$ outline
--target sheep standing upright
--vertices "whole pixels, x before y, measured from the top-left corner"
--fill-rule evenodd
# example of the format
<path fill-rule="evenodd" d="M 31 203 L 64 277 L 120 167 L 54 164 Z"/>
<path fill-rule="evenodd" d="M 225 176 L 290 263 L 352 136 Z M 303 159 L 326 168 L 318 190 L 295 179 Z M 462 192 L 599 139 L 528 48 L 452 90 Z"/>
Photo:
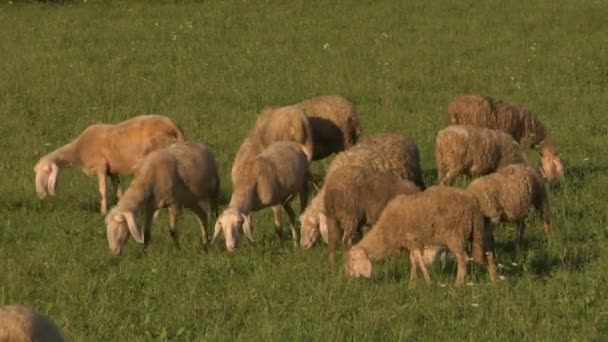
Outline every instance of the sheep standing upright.
<path fill-rule="evenodd" d="M 539 212 L 547 238 L 551 239 L 552 234 L 551 217 L 548 195 L 546 189 L 546 182 L 539 167 L 522 164 L 513 164 L 500 169 L 497 172 L 475 179 L 466 189 L 476 197 L 486 217 L 490 219 L 492 223 L 496 224 L 502 221 L 517 221 L 518 225 L 517 245 L 522 242 L 525 229 L 525 219 L 528 215 L 531 207 L 536 208 Z"/>
<path fill-rule="evenodd" d="M 484 260 L 488 263 L 488 270 L 492 283 L 497 281 L 497 272 L 493 254 L 492 237 L 491 231 L 486 231 L 484 216 L 475 198 L 465 190 L 457 188 L 441 186 L 434 186 L 421 193 L 410 195 L 399 195 L 388 203 L 377 222 L 358 244 L 352 247 L 345 257 L 346 267 L 350 276 L 370 278 L 372 271 L 371 260 L 379 260 L 389 255 L 398 254 L 401 249 L 406 248 L 410 251 L 411 271 L 410 284 L 414 286 L 417 275 L 417 265 L 421 268 L 426 282 L 430 284 L 430 279 L 423 255 L 424 246 L 437 246 L 445 245 L 457 258 L 458 265 L 456 285 L 463 286 L 467 270 L 468 255 L 464 248 L 466 240 L 471 241 L 473 258 L 481 264 Z M 330 229 L 330 239 L 335 238 Z"/>
<path fill-rule="evenodd" d="M 216 222 L 213 241 L 219 236 L 220 232 L 224 233 L 226 247 L 229 252 L 233 252 L 236 248 L 239 230 L 242 228 L 246 236 L 253 241 L 252 232 L 251 213 L 268 207 L 272 208 L 277 235 L 282 238 L 281 208 L 285 209 L 289 217 L 293 241 L 297 246 L 297 234 L 295 230 L 295 214 L 289 203 L 294 196 L 299 194 L 301 205 L 305 208 L 307 195 L 307 177 L 309 161 L 303 145 L 292 142 L 280 141 L 272 144 L 250 161 L 247 168 L 243 168 L 234 176 L 235 182 L 229 205 L 220 216 Z"/>
<path fill-rule="evenodd" d="M 314 140 L 314 149 L 313 160 L 318 160 L 323 159 L 330 155 L 347 149 L 355 145 L 362 132 L 360 121 L 354 104 L 343 97 L 339 96 L 321 96 L 309 99 L 293 105 L 304 111 L 308 118 L 311 126 Z"/>
<path fill-rule="evenodd" d="M 46 316 L 30 308 L 20 305 L 9 305 L 0 308 L 0 341 L 13 342 L 37 342 L 41 341 L 50 342 L 63 342 L 64 340 L 60 330 L 54 322 Z"/>
<path fill-rule="evenodd" d="M 522 104 L 510 104 L 485 96 L 468 94 L 455 97 L 448 105 L 449 124 L 466 124 L 504 131 L 512 136 L 521 146 L 526 148 L 538 145 L 546 168 L 551 171 L 547 174 L 549 179 L 555 179 L 561 177 L 563 168 L 559 154 L 543 124 Z"/>
<path fill-rule="evenodd" d="M 208 223 L 207 212 L 197 204 L 204 199 L 208 199 L 212 210 L 217 218 L 217 204 L 220 188 L 220 182 L 216 160 L 211 151 L 205 145 L 194 143 L 179 143 L 166 148 L 154 151 L 146 156 L 137 171 L 128 189 L 117 204 L 106 217 L 107 235 L 110 248 L 113 254 L 120 255 L 130 233 L 138 243 L 144 243 L 144 249 L 150 241 L 152 220 L 154 213 L 158 208 L 169 207 L 171 236 L 178 245 L 177 220 L 182 207 L 188 208 L 194 212 L 200 226 L 203 244 L 207 242 L 207 231 Z M 136 216 L 139 210 L 143 210 L 144 216 L 144 228 L 143 233 L 136 221 Z"/>
<path fill-rule="evenodd" d="M 467 125 L 452 125 L 439 131 L 436 138 L 435 156 L 437 167 L 439 185 L 452 185 L 454 179 L 460 175 L 465 174 L 476 176 L 490 173 L 503 166 L 513 163 L 522 161 L 524 157 L 519 145 L 512 136 L 502 131 Z"/>
<path fill-rule="evenodd" d="M 169 118 L 159 115 L 142 115 L 117 124 L 95 124 L 88 127 L 75 139 L 71 142 L 42 157 L 34 168 L 36 175 L 36 191 L 41 199 L 48 195 L 55 195 L 59 171 L 63 168 L 69 166 L 80 167 L 85 174 L 97 176 L 101 201 L 101 206 L 100 210 L 103 215 L 107 212 L 107 177 L 109 176 L 112 182 L 117 189 L 117 196 L 121 196 L 120 181 L 118 175 L 131 174 L 146 155 L 154 150 L 168 146 L 174 143 L 184 141 L 184 135 L 182 129 Z"/>

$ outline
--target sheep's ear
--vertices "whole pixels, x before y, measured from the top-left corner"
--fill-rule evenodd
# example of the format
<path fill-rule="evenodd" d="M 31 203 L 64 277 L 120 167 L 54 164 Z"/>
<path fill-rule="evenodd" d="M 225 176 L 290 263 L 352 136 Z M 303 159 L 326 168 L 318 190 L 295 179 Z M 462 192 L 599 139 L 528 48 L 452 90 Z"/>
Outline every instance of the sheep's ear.
<path fill-rule="evenodd" d="M 222 230 L 222 225 L 220 220 L 219 217 L 216 221 L 215 227 L 214 230 L 214 234 L 211 243 L 213 244 L 216 239 L 220 234 L 220 233 Z"/>
<path fill-rule="evenodd" d="M 144 243 L 144 236 L 141 230 L 137 224 L 135 220 L 134 214 L 131 212 L 124 212 L 122 214 L 126 220 L 127 221 L 127 225 L 131 234 L 135 240 L 139 243 Z"/>
<path fill-rule="evenodd" d="M 329 236 L 328 231 L 327 218 L 325 214 L 323 213 L 319 213 L 319 230 L 321 235 L 323 239 L 326 243 L 328 242 L 328 238 Z"/>
<path fill-rule="evenodd" d="M 253 236 L 252 233 L 252 227 L 250 217 L 249 215 L 241 214 L 241 215 L 243 219 L 243 230 L 246 237 L 252 242 L 254 242 Z"/>
<path fill-rule="evenodd" d="M 41 199 L 45 198 L 48 193 L 47 189 L 49 174 L 46 167 L 44 166 L 40 166 L 38 163 L 34 169 L 36 173 L 35 181 L 36 191 L 38 195 L 39 198 Z"/>
<path fill-rule="evenodd" d="M 47 188 L 50 195 L 54 196 L 56 191 L 58 175 L 59 170 L 58 166 L 54 163 L 53 162 L 50 166 L 50 170 L 51 170 L 50 174 L 48 178 Z"/>

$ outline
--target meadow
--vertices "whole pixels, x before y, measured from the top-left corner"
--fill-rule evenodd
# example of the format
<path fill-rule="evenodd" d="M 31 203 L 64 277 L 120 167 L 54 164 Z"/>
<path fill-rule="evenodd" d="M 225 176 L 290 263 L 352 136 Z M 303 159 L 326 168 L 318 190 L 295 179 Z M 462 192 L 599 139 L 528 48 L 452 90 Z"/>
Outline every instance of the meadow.
<path fill-rule="evenodd" d="M 483 1 L 466 0 L 426 1 L 303 1 L 91 1 L 71 3 L 2 2 L 0 14 L 0 305 L 23 303 L 52 316 L 70 341 L 363 340 L 455 340 L 584 341 L 608 339 L 608 300 L 605 294 L 608 277 L 608 157 L 605 150 L 608 139 L 608 2 L 595 0 Z M 238 146 L 263 106 L 294 103 L 316 95 L 340 94 L 356 103 L 365 135 L 395 130 L 412 136 L 419 144 L 426 183 L 435 183 L 434 136 L 447 122 L 447 103 L 461 93 L 479 93 L 526 104 L 548 126 L 565 164 L 565 178 L 550 189 L 555 241 L 548 245 L 536 214 L 528 219 L 527 243 L 519 254 L 514 248 L 515 225 L 505 224 L 497 230 L 497 258 L 503 280 L 493 288 L 483 266 L 473 267 L 466 287 L 454 288 L 455 262 L 432 268 L 433 285 L 408 289 L 409 263 L 406 256 L 376 263 L 372 280 L 348 280 L 341 269 L 333 274 L 328 270 L 324 245 L 305 251 L 277 241 L 268 210 L 256 214 L 255 244 L 242 240 L 236 253 L 229 255 L 221 242 L 203 250 L 194 216 L 186 210 L 180 222 L 180 249 L 169 238 L 167 216 L 164 212 L 153 227 L 150 249 L 146 253 L 131 239 L 120 258 L 110 256 L 95 179 L 73 168 L 60 173 L 58 195 L 41 201 L 35 194 L 33 166 L 40 157 L 71 140 L 92 123 L 121 121 L 142 113 L 168 114 L 182 126 L 188 139 L 206 143 L 216 154 L 222 177 L 222 207 L 230 197 L 229 169 Z M 313 165 L 314 174 L 321 177 L 328 160 Z"/>

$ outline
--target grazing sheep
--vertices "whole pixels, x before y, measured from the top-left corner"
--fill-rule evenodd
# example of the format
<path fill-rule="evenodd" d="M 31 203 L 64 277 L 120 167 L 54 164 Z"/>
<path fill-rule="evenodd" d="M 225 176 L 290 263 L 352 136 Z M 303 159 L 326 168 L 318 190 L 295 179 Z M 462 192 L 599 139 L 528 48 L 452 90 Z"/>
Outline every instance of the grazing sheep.
<path fill-rule="evenodd" d="M 0 307 L 0 341 L 15 342 L 63 342 L 64 339 L 58 326 L 48 317 L 30 308 L 19 305 L 11 305 Z"/>
<path fill-rule="evenodd" d="M 356 144 L 362 130 L 356 109 L 353 103 L 340 96 L 320 96 L 303 101 L 294 105 L 305 112 L 308 117 L 312 130 L 314 141 L 314 149 L 313 160 L 318 160 L 326 158 L 330 155 L 347 149 Z"/>
<path fill-rule="evenodd" d="M 117 190 L 117 196 L 121 197 L 120 181 L 118 175 L 130 174 L 134 171 L 145 155 L 157 149 L 165 147 L 177 142 L 184 142 L 184 135 L 182 129 L 169 118 L 159 115 L 142 115 L 116 124 L 94 124 L 85 129 L 76 139 L 41 158 L 34 168 L 36 175 L 36 191 L 42 200 L 47 194 L 55 195 L 59 170 L 64 167 L 73 166 L 80 167 L 85 174 L 97 176 L 101 198 L 101 213 L 105 214 L 107 210 L 107 179 L 108 175 Z"/>
<path fill-rule="evenodd" d="M 223 230 L 227 250 L 232 253 L 236 248 L 239 230 L 242 227 L 246 237 L 253 241 L 250 213 L 268 207 L 272 207 L 276 231 L 280 239 L 282 235 L 281 216 L 281 207 L 285 208 L 289 218 L 293 241 L 297 246 L 297 234 L 295 230 L 295 214 L 289 203 L 294 196 L 299 194 L 301 203 L 304 207 L 307 200 L 307 177 L 309 161 L 302 145 L 292 142 L 280 141 L 270 145 L 261 153 L 251 160 L 247 168 L 243 168 L 237 176 L 230 202 L 227 209 L 218 218 L 215 226 L 213 242 Z"/>
<path fill-rule="evenodd" d="M 333 171 L 342 167 L 361 166 L 375 171 L 395 174 L 405 180 L 410 180 L 422 190 L 426 188 L 423 179 L 420 165 L 419 150 L 414 140 L 406 135 L 395 133 L 380 133 L 367 138 L 351 148 L 338 154 L 331 162 L 326 172 L 326 177 L 330 176 Z M 319 215 L 323 213 L 324 207 L 323 198 L 325 189 L 321 188 L 304 212 L 300 217 L 301 227 L 301 238 L 300 245 L 305 248 L 312 246 L 319 236 Z M 327 243 L 326 236 L 322 235 Z"/>
<path fill-rule="evenodd" d="M 440 185 L 451 185 L 456 177 L 463 174 L 474 175 L 485 175 L 494 171 L 500 167 L 516 162 L 521 162 L 524 158 L 518 143 L 508 134 L 502 131 L 467 125 L 452 125 L 439 131 L 436 137 L 435 159 L 437 164 L 438 180 Z"/>
<path fill-rule="evenodd" d="M 459 95 L 451 101 L 448 107 L 449 120 L 450 124 L 466 124 L 493 129 L 501 130 L 511 135 L 523 147 L 531 147 L 539 144 L 544 165 L 552 171 L 546 174 L 550 180 L 561 177 L 563 173 L 563 166 L 557 150 L 553 144 L 545 126 L 522 104 L 509 104 L 499 100 L 479 95 Z"/>
<path fill-rule="evenodd" d="M 397 195 L 404 194 L 411 194 L 420 192 L 419 188 L 411 182 L 389 173 L 378 173 L 367 168 L 359 167 L 344 167 L 333 171 L 326 180 L 324 187 L 324 214 L 320 214 L 320 231 L 328 231 L 329 224 L 335 226 L 339 225 L 343 228 L 342 242 L 346 252 L 351 248 L 353 233 L 365 225 L 369 227 L 375 223 L 388 202 Z M 328 243 L 328 247 L 330 259 L 330 265 L 334 265 L 334 258 L 335 244 Z"/>
<path fill-rule="evenodd" d="M 159 208 L 168 207 L 170 216 L 170 227 L 173 240 L 178 244 L 177 220 L 182 206 L 194 211 L 201 230 L 203 243 L 207 243 L 207 228 L 208 224 L 207 213 L 199 206 L 198 202 L 203 199 L 209 199 L 212 210 L 217 218 L 217 204 L 220 188 L 220 183 L 216 161 L 212 152 L 202 144 L 192 143 L 181 143 L 149 153 L 144 159 L 128 189 L 118 203 L 106 217 L 107 235 L 110 248 L 113 254 L 120 255 L 130 233 L 138 243 L 144 243 L 144 249 L 150 241 L 151 226 L 154 213 Z M 143 208 L 145 220 L 143 234 L 135 219 L 137 212 Z"/>
<path fill-rule="evenodd" d="M 518 221 L 518 229 L 517 244 L 521 243 L 525 228 L 525 219 L 528 215 L 530 207 L 535 207 L 539 212 L 547 238 L 551 239 L 552 232 L 550 211 L 548 195 L 545 186 L 545 180 L 539 167 L 522 164 L 513 164 L 500 169 L 497 172 L 475 179 L 466 189 L 476 197 L 485 215 L 492 223 L 496 224 L 502 221 Z"/>
<path fill-rule="evenodd" d="M 465 190 L 457 188 L 441 186 L 434 186 L 421 193 L 410 195 L 399 195 L 389 202 L 377 222 L 358 244 L 352 247 L 345 257 L 347 271 L 350 276 L 370 278 L 372 271 L 371 260 L 379 260 L 389 255 L 398 253 L 401 249 L 406 248 L 410 251 L 411 271 L 410 284 L 414 286 L 417 275 L 417 265 L 421 268 L 426 282 L 430 284 L 430 278 L 423 255 L 424 246 L 445 245 L 457 257 L 458 267 L 456 285 L 463 286 L 467 270 L 467 253 L 463 247 L 467 240 L 472 241 L 472 253 L 475 260 L 480 263 L 486 260 L 488 264 L 488 271 L 493 284 L 497 279 L 496 266 L 492 250 L 491 232 L 486 230 L 484 216 L 475 198 Z M 335 227 L 328 226 L 330 239 L 335 239 Z"/>

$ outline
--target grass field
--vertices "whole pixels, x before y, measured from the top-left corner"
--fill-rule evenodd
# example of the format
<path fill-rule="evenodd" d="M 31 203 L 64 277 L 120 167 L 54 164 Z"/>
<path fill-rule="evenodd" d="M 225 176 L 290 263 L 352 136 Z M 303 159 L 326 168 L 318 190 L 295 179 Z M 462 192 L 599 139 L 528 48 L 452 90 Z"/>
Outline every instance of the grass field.
<path fill-rule="evenodd" d="M 583 341 L 608 339 L 608 302 L 606 295 L 608 252 L 608 158 L 604 149 L 608 141 L 608 2 L 586 0 L 490 1 L 202 1 L 200 2 L 94 2 L 64 5 L 1 3 L 0 16 L 0 305 L 22 302 L 52 316 L 70 341 L 222 340 L 474 340 Z M 221 242 L 205 252 L 200 248 L 198 228 L 192 214 L 186 212 L 180 223 L 181 248 L 177 250 L 169 236 L 165 213 L 153 228 L 153 241 L 145 256 L 132 240 L 121 258 L 110 257 L 95 180 L 74 169 L 61 173 L 58 196 L 40 201 L 34 190 L 33 164 L 43 155 L 71 140 L 91 123 L 120 121 L 142 113 L 166 113 L 180 123 L 188 137 L 211 146 L 221 166 L 223 206 L 230 196 L 229 169 L 236 150 L 258 112 L 266 105 L 287 104 L 320 94 L 340 94 L 354 101 L 360 112 L 365 135 L 393 130 L 412 135 L 420 146 L 426 183 L 434 183 L 434 134 L 447 124 L 447 104 L 453 96 L 467 92 L 480 93 L 527 104 L 549 128 L 565 162 L 565 180 L 550 190 L 556 241 L 548 246 L 536 215 L 529 220 L 528 242 L 520 255 L 513 250 L 514 225 L 504 225 L 497 234 L 500 274 L 507 278 L 493 289 L 483 266 L 472 268 L 469 287 L 454 288 L 455 262 L 431 269 L 434 285 L 408 289 L 409 265 L 407 258 L 395 258 L 376 264 L 372 281 L 348 281 L 342 272 L 329 273 L 324 246 L 305 251 L 278 243 L 268 211 L 256 214 L 256 244 L 242 242 L 236 254 L 228 256 Z M 320 175 L 327 161 L 312 167 Z"/>

